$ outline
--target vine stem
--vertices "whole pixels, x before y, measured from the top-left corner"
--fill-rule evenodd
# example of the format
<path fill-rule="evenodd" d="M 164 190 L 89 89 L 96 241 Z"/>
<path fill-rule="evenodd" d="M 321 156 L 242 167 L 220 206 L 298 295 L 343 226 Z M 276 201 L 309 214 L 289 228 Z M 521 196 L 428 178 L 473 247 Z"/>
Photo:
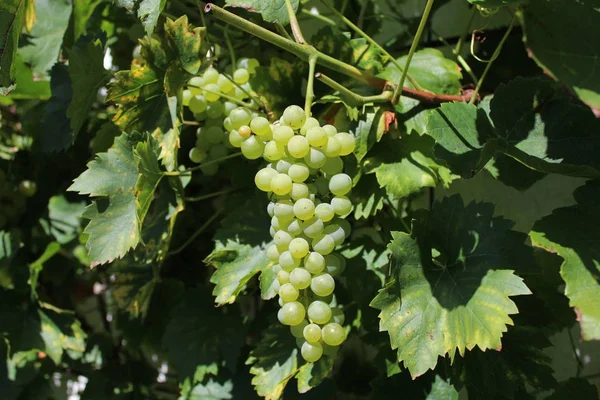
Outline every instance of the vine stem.
<path fill-rule="evenodd" d="M 230 55 L 231 63 L 235 68 L 236 64 L 236 58 L 234 48 L 231 41 L 229 34 L 229 26 L 228 24 L 225 28 L 224 32 L 224 36 Z"/>
<path fill-rule="evenodd" d="M 402 72 L 404 69 L 402 65 L 384 48 L 366 33 L 332 6 L 328 1 L 322 0 L 323 4 L 334 14 L 356 33 L 363 38 L 370 44 L 383 54 Z M 418 90 L 423 90 L 416 80 L 409 74 L 407 74 L 408 81 Z"/>
<path fill-rule="evenodd" d="M 427 0 L 427 2 L 415 36 L 413 39 L 401 77 L 397 87 L 396 88 L 392 99 L 392 103 L 397 104 L 400 94 L 404 84 L 409 67 L 419 42 L 422 35 L 428 19 L 434 0 Z"/>
<path fill-rule="evenodd" d="M 172 256 L 177 254 L 181 252 L 188 246 L 196 240 L 196 238 L 204 232 L 223 212 L 225 208 L 221 208 L 214 213 L 206 222 L 179 247 L 172 251 L 167 253 L 166 257 Z"/>
<path fill-rule="evenodd" d="M 340 93 L 341 97 L 351 106 L 359 106 L 371 103 L 382 103 L 389 102 L 392 97 L 392 91 L 385 91 L 379 95 L 371 96 L 362 96 L 354 92 L 322 73 L 317 73 L 315 77 L 320 81 Z"/>
<path fill-rule="evenodd" d="M 286 6 L 290 21 L 290 24 L 295 41 L 299 44 L 302 45 L 306 44 L 306 40 L 304 38 L 297 19 L 291 0 L 285 0 Z"/>
<path fill-rule="evenodd" d="M 510 24 L 501 40 L 495 50 L 490 60 L 487 64 L 481 76 L 478 81 L 475 89 L 469 102 L 469 104 L 474 104 L 474 103 L 478 96 L 478 94 L 487 75 L 492 65 L 496 59 L 499 55 L 504 44 L 513 28 L 515 20 L 513 16 L 513 19 Z"/>
<path fill-rule="evenodd" d="M 226 160 L 238 157 L 243 153 L 239 152 L 235 153 L 220 158 L 214 159 L 191 168 L 181 171 L 166 171 L 162 173 L 165 176 L 179 176 L 187 174 L 200 169 L 209 165 L 216 164 Z"/>
<path fill-rule="evenodd" d="M 305 112 L 307 117 L 311 117 L 312 115 L 311 111 L 312 105 L 314 98 L 314 86 L 315 70 L 318 59 L 318 55 L 312 55 L 309 59 L 309 72 L 306 91 L 305 106 Z"/>
<path fill-rule="evenodd" d="M 187 202 L 196 202 L 208 199 L 215 197 L 235 191 L 234 189 L 226 189 L 224 190 L 218 191 L 195 197 L 186 197 L 185 200 Z"/>

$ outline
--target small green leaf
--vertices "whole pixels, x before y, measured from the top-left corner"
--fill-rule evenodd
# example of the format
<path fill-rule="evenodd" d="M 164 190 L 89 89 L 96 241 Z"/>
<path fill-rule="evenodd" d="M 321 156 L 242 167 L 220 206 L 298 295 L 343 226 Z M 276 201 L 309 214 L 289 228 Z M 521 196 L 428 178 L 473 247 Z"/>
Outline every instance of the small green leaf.
<path fill-rule="evenodd" d="M 138 1 L 126 0 L 117 0 L 117 5 L 126 9 L 131 12 L 135 12 L 142 23 L 148 36 L 152 34 L 157 23 L 160 14 L 164 8 L 167 0 L 142 0 Z"/>
<path fill-rule="evenodd" d="M 6 95 L 14 89 L 16 69 L 12 59 L 16 57 L 19 41 L 19 36 L 21 32 L 23 24 L 25 8 L 24 0 L 5 0 L 0 5 L 0 32 L 2 32 L 0 39 L 0 95 Z"/>
<path fill-rule="evenodd" d="M 31 296 L 33 301 L 37 296 L 37 283 L 40 272 L 43 271 L 44 263 L 53 257 L 61 250 L 61 245 L 57 242 L 50 242 L 46 247 L 43 253 L 33 262 L 29 266 L 30 274 L 30 278 L 28 282 L 31 288 Z"/>
<path fill-rule="evenodd" d="M 514 323 L 508 315 L 518 313 L 517 307 L 508 297 L 531 293 L 522 280 L 513 273 L 514 267 L 505 253 L 506 244 L 515 245 L 510 235 L 512 222 L 498 217 L 493 217 L 493 206 L 485 203 L 471 203 L 465 207 L 459 196 L 453 196 L 435 205 L 432 211 L 423 210 L 416 215 L 412 235 L 399 232 L 392 232 L 393 239 L 389 246 L 392 252 L 392 277 L 372 302 L 372 306 L 380 310 L 380 331 L 388 331 L 393 349 L 398 349 L 398 360 L 404 364 L 414 378 L 435 367 L 439 356 L 449 355 L 453 361 L 457 349 L 461 355 L 477 346 L 483 350 L 501 348 L 501 336 L 507 329 L 506 325 Z"/>
<path fill-rule="evenodd" d="M 285 0 L 271 0 L 267 1 L 261 0 L 226 0 L 226 4 L 232 7 L 240 7 L 252 12 L 260 13 L 263 19 L 268 22 L 278 22 L 284 26 L 288 25 L 290 22 Z M 294 11 L 297 11 L 299 4 L 299 0 L 291 0 Z"/>
<path fill-rule="evenodd" d="M 201 52 L 202 42 L 202 34 L 203 28 L 199 27 L 195 28 L 188 23 L 187 14 L 174 21 L 168 18 L 165 24 L 165 32 L 176 57 L 178 58 L 183 68 L 190 74 L 196 74 L 200 68 L 203 57 Z"/>
<path fill-rule="evenodd" d="M 81 226 L 80 218 L 84 211 L 85 207 L 85 202 L 70 202 L 62 195 L 60 196 L 54 196 L 49 199 L 48 206 L 48 233 L 54 237 L 58 243 L 65 244 L 73 240 L 80 234 Z"/>
<path fill-rule="evenodd" d="M 458 393 L 454 386 L 442 378 L 437 374 L 435 380 L 432 385 L 431 390 L 427 395 L 426 400 L 458 400 Z"/>
<path fill-rule="evenodd" d="M 560 273 L 566 284 L 565 295 L 570 299 L 570 305 L 574 308 L 581 326 L 582 335 L 585 340 L 600 340 L 600 310 L 597 299 L 600 298 L 600 270 L 598 262 L 598 246 L 590 245 L 600 240 L 600 210 L 597 200 L 600 193 L 600 184 L 596 180 L 577 189 L 574 194 L 577 205 L 554 210 L 551 215 L 545 217 L 535 223 L 530 234 L 534 246 L 541 247 L 553 253 L 558 253 L 564 260 L 561 266 Z"/>
<path fill-rule="evenodd" d="M 334 363 L 335 359 L 332 357 L 324 356 L 314 363 L 306 363 L 299 368 L 298 372 L 295 376 L 297 380 L 298 393 L 305 393 L 321 384 L 324 380 L 330 376 L 333 370 Z"/>
<path fill-rule="evenodd" d="M 354 134 L 356 143 L 354 153 L 359 163 L 364 158 L 376 142 L 379 142 L 385 132 L 386 127 L 385 114 L 387 110 L 383 107 L 377 107 L 362 113 L 356 127 L 352 133 Z"/>
<path fill-rule="evenodd" d="M 216 296 L 215 301 L 218 305 L 221 305 L 234 302 L 237 296 L 245 287 L 247 283 L 253 276 L 267 268 L 271 263 L 266 255 L 266 251 L 261 247 L 242 244 L 233 241 L 229 241 L 223 246 L 219 246 L 203 261 L 206 263 L 215 267 L 216 269 L 211 278 L 210 281 L 216 285 L 213 291 L 213 295 Z"/>
<path fill-rule="evenodd" d="M 192 390 L 187 393 L 182 391 L 182 395 L 178 400 L 220 400 L 233 399 L 232 389 L 233 391 L 233 384 L 230 380 L 222 384 L 209 379 L 206 384 L 198 384 L 192 388 Z"/>
<path fill-rule="evenodd" d="M 85 351 L 85 346 L 86 334 L 83 330 L 79 321 L 72 312 L 62 310 L 52 307 L 41 308 L 38 312 L 41 324 L 40 335 L 45 344 L 45 351 L 52 360 L 57 364 L 59 364 L 65 351 L 68 352 L 71 358 L 75 358 Z"/>
<path fill-rule="evenodd" d="M 556 79 L 570 87 L 584 102 L 593 107 L 600 108 L 600 70 L 596 67 L 600 54 L 600 42 L 594 39 L 600 36 L 600 9 L 596 1 L 586 0 L 574 2 L 567 0 L 530 0 L 517 14 L 523 27 L 524 40 L 530 54 L 541 68 L 545 70 Z"/>

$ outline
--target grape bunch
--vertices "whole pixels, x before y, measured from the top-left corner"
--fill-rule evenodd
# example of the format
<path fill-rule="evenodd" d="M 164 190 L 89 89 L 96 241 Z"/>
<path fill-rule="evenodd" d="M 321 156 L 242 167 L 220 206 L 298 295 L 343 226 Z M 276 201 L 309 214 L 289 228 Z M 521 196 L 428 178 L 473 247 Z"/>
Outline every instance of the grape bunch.
<path fill-rule="evenodd" d="M 30 185 L 29 181 L 23 181 L 28 183 L 26 188 L 23 182 L 17 187 L 10 181 L 7 178 L 4 171 L 0 169 L 0 230 L 6 228 L 10 225 L 16 225 L 22 215 L 25 211 L 26 203 L 26 198 L 33 194 L 24 190 Z"/>
<path fill-rule="evenodd" d="M 244 156 L 249 159 L 263 158 L 270 163 L 256 174 L 255 183 L 259 190 L 269 193 L 271 200 L 267 210 L 272 219 L 270 231 L 274 244 L 267 249 L 268 258 L 274 263 L 273 269 L 277 277 L 280 309 L 277 316 L 281 323 L 291 327 L 291 332 L 296 338 L 302 357 L 309 362 L 316 362 L 323 354 L 334 355 L 339 345 L 345 340 L 344 315 L 341 309 L 335 306 L 334 290 L 336 277 L 345 269 L 345 259 L 334 251 L 350 235 L 350 224 L 344 219 L 352 210 L 352 203 L 347 196 L 353 185 L 351 177 L 343 172 L 344 163 L 342 157 L 353 153 L 356 141 L 351 134 L 337 131 L 333 125 L 321 125 L 314 117 L 307 118 L 303 109 L 294 105 L 286 108 L 280 120 L 273 124 L 261 116 L 253 116 L 250 110 L 240 107 L 232 110 L 228 117 L 231 128 L 229 135 L 230 145 L 240 148 Z"/>
<path fill-rule="evenodd" d="M 189 151 L 189 157 L 191 161 L 198 164 L 227 156 L 231 147 L 226 132 L 228 126 L 224 126 L 225 116 L 239 105 L 229 100 L 234 99 L 241 102 L 247 101 L 251 92 L 249 80 L 258 65 L 258 60 L 245 58 L 239 60 L 235 69 L 231 75 L 223 74 L 213 67 L 209 67 L 201 76 L 195 76 L 188 81 L 187 89 L 183 93 L 183 105 L 188 107 L 193 114 L 196 120 L 202 122 L 197 131 L 195 146 Z M 215 175 L 218 170 L 218 164 L 214 163 L 201 168 L 204 174 L 210 176 Z"/>

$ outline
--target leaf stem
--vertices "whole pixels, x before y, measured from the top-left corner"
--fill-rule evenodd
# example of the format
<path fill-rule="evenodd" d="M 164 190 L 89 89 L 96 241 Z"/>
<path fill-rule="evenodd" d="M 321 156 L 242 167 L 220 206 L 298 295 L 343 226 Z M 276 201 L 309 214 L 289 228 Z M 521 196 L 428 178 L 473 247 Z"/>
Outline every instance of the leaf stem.
<path fill-rule="evenodd" d="M 316 64 L 318 60 L 318 55 L 312 55 L 309 59 L 309 70 L 307 86 L 306 90 L 305 107 L 305 111 L 307 118 L 312 116 L 311 110 L 314 97 L 314 81 Z"/>
<path fill-rule="evenodd" d="M 415 36 L 411 45 L 407 59 L 399 82 L 394 92 L 392 103 L 397 105 L 398 98 L 403 88 L 403 87 L 409 67 L 419 42 L 427 22 L 434 0 L 427 0 L 426 6 L 424 11 Z"/>
<path fill-rule="evenodd" d="M 198 236 L 202 234 L 224 211 L 224 207 L 218 210 L 193 234 L 178 248 L 172 251 L 167 253 L 166 257 L 172 256 L 177 254 L 181 252 L 188 246 L 196 240 Z"/>
<path fill-rule="evenodd" d="M 283 36 L 289 40 L 293 40 L 293 39 L 289 34 L 285 28 L 281 23 L 277 22 L 273 24 L 277 30 L 279 33 L 279 34 Z"/>
<path fill-rule="evenodd" d="M 513 28 L 515 20 L 513 16 L 513 19 L 510 24 L 501 40 L 495 50 L 490 60 L 487 64 L 480 78 L 477 83 L 476 87 L 468 104 L 473 104 L 478 97 L 479 92 L 486 77 L 493 63 L 500 53 L 504 44 Z"/>
<path fill-rule="evenodd" d="M 235 191 L 235 189 L 227 189 L 215 192 L 214 192 L 200 196 L 194 197 L 186 197 L 185 200 L 187 202 L 196 202 L 204 200 L 215 197 Z"/>
<path fill-rule="evenodd" d="M 209 165 L 216 164 L 226 160 L 238 157 L 243 153 L 239 152 L 235 153 L 219 158 L 215 159 L 209 161 L 187 169 L 182 171 L 171 171 L 173 172 L 167 171 L 163 172 L 163 176 L 178 176 L 185 175 L 192 172 L 200 169 Z"/>
<path fill-rule="evenodd" d="M 332 6 L 328 1 L 322 0 L 323 4 L 340 19 L 350 28 L 356 33 L 363 38 L 370 44 L 383 54 L 402 72 L 404 69 L 402 65 L 386 50 L 378 43 L 372 38 Z M 416 89 L 421 90 L 423 89 L 414 78 L 409 74 L 407 74 L 407 78 Z"/>
<path fill-rule="evenodd" d="M 306 15 L 319 20 L 331 26 L 336 26 L 336 23 L 331 19 L 321 14 L 313 13 L 310 11 L 303 8 L 301 11 L 302 14 Z"/>
<path fill-rule="evenodd" d="M 290 21 L 290 24 L 294 38 L 297 43 L 302 45 L 306 44 L 306 40 L 304 38 L 296 16 L 291 0 L 285 0 L 287 10 Z"/>
<path fill-rule="evenodd" d="M 354 107 L 370 103 L 382 103 L 389 102 L 392 97 L 392 91 L 385 91 L 379 95 L 371 96 L 362 96 L 354 92 L 322 73 L 317 73 L 315 76 L 318 80 L 335 90 L 339 92 L 343 100 L 349 105 Z"/>

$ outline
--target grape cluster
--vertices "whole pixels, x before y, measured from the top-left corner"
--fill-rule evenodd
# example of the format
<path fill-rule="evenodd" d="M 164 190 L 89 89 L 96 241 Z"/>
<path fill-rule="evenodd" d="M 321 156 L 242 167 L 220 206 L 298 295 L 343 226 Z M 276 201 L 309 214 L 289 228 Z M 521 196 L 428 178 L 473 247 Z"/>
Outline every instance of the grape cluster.
<path fill-rule="evenodd" d="M 258 60 L 245 58 L 239 60 L 235 69 L 231 75 L 223 74 L 211 66 L 200 76 L 196 76 L 190 79 L 186 89 L 183 93 L 183 105 L 188 107 L 193 114 L 196 120 L 201 122 L 201 127 L 197 131 L 196 143 L 189 153 L 189 157 L 191 161 L 198 164 L 227 156 L 231 147 L 226 132 L 231 128 L 225 124 L 225 117 L 239 105 L 230 101 L 224 96 L 241 101 L 247 101 L 252 90 L 248 81 L 258 65 Z M 214 162 L 201 169 L 205 175 L 211 176 L 216 174 L 218 170 L 218 164 Z"/>
<path fill-rule="evenodd" d="M 0 231 L 10 225 L 16 225 L 25 210 L 26 202 L 26 198 L 34 194 L 26 190 L 31 186 L 29 181 L 25 181 L 20 184 L 18 188 L 11 182 L 7 179 L 3 170 L 0 170 Z"/>
<path fill-rule="evenodd" d="M 229 139 L 232 146 L 240 148 L 244 156 L 250 159 L 264 158 L 270 163 L 255 175 L 255 184 L 260 190 L 270 194 L 271 200 L 267 210 L 272 219 L 270 231 L 274 244 L 267 249 L 268 258 L 274 263 L 273 270 L 277 276 L 280 309 L 277 316 L 280 322 L 291 327 L 291 332 L 297 339 L 303 358 L 309 362 L 316 362 L 323 354 L 332 355 L 345 339 L 344 314 L 335 304 L 334 292 L 335 279 L 345 269 L 345 259 L 333 251 L 350 235 L 350 225 L 344 218 L 352 211 L 352 204 L 347 196 L 352 187 L 352 178 L 343 172 L 344 163 L 341 157 L 352 153 L 355 146 L 354 137 L 348 133 L 338 132 L 333 125 L 322 125 L 313 117 L 307 118 L 303 109 L 297 106 L 289 106 L 285 110 L 280 120 L 273 124 L 261 116 L 253 116 L 249 110 L 242 107 L 232 110 L 228 117 L 231 127 Z"/>

